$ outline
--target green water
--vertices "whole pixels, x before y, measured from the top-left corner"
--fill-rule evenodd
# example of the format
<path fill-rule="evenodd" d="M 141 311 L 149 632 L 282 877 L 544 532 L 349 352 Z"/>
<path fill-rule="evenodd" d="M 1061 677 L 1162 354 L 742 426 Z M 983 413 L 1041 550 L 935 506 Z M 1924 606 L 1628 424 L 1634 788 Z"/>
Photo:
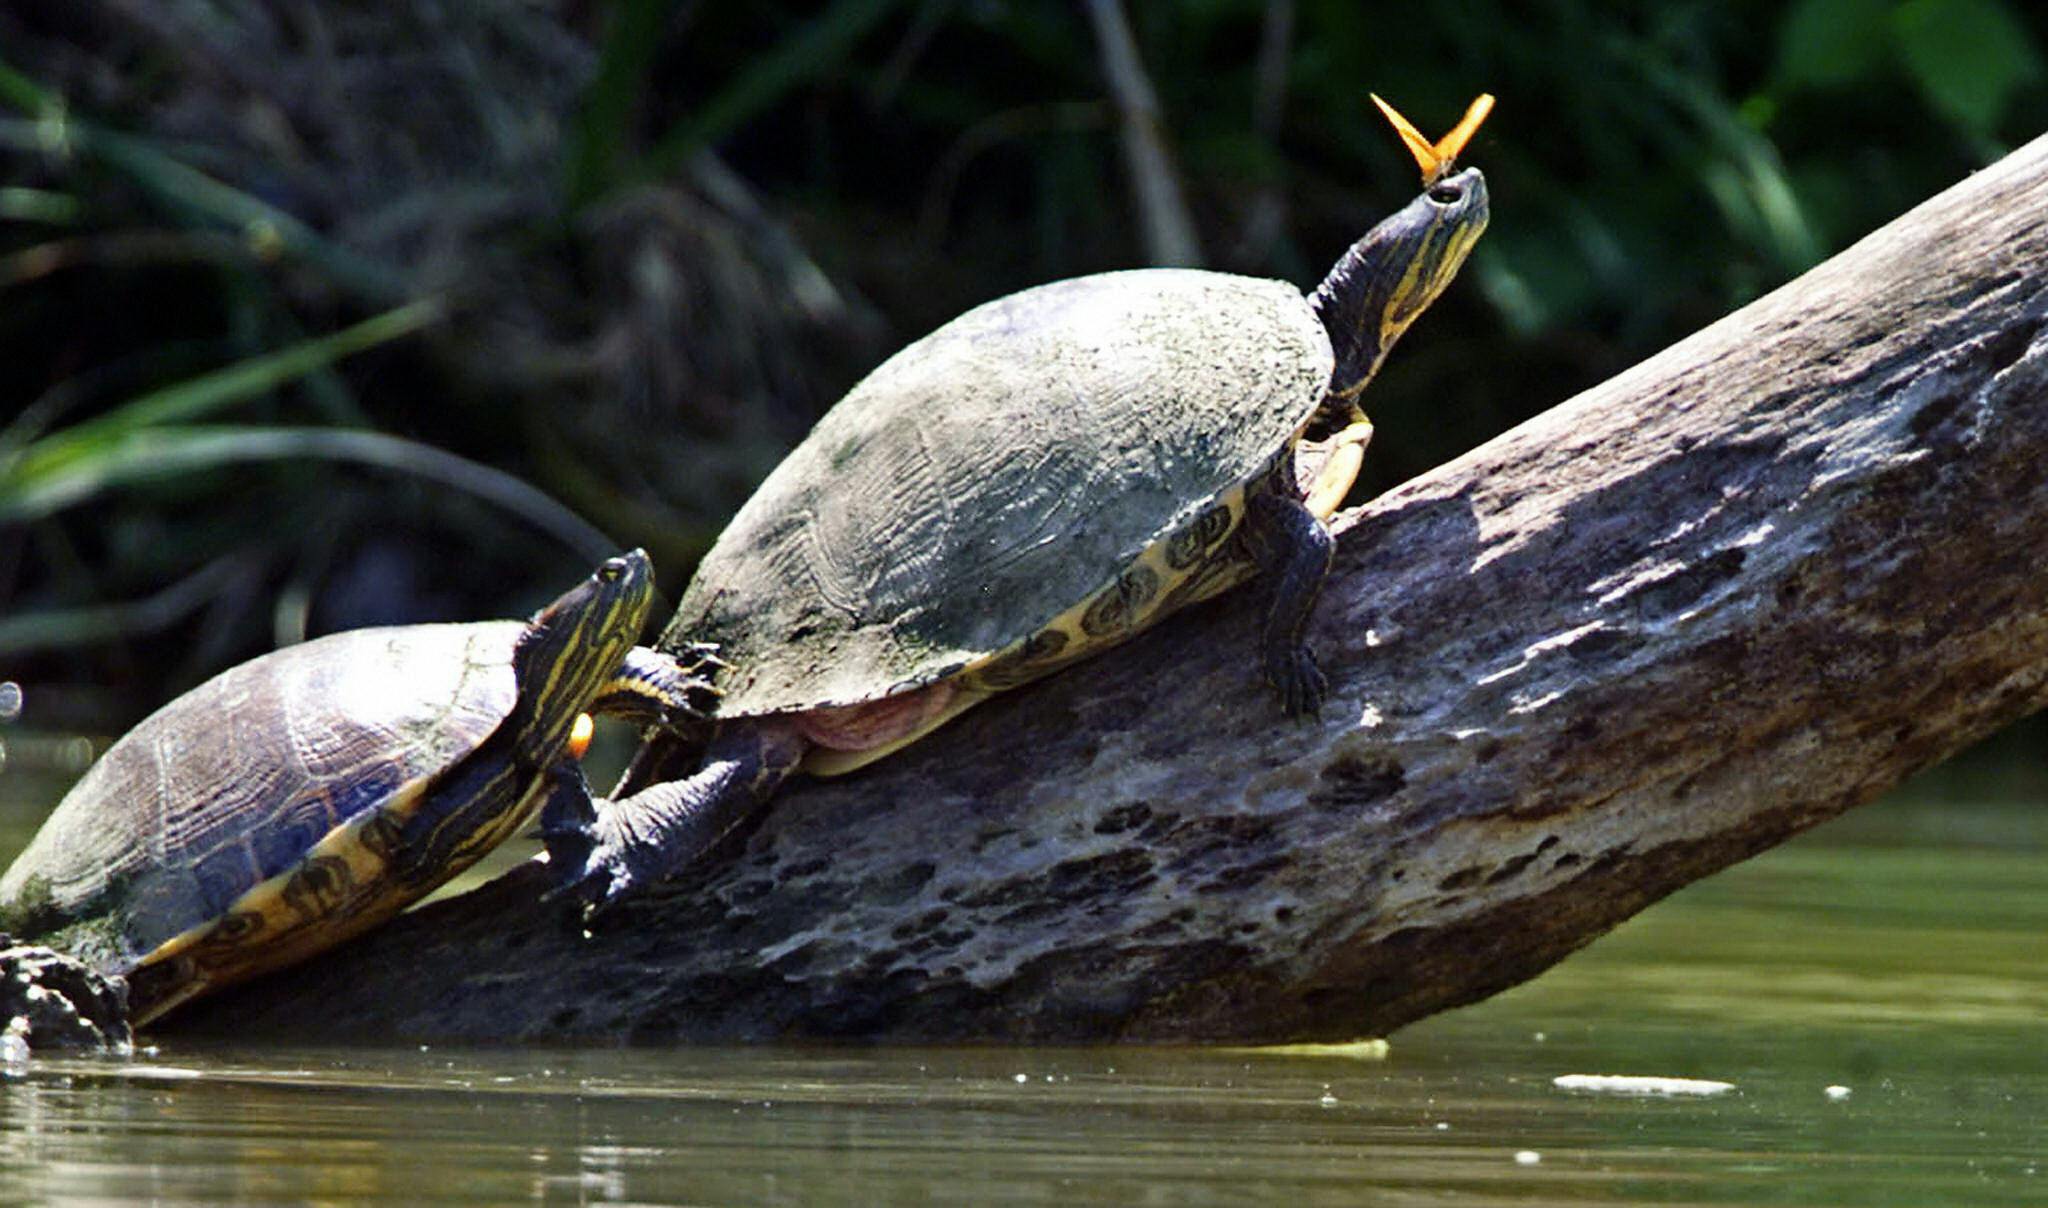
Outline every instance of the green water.
<path fill-rule="evenodd" d="M 176 1044 L 126 1060 L 37 1060 L 0 1078 L 0 1202 L 348 1201 L 1085 1204 L 2048 1204 L 2048 810 L 2023 803 L 1981 808 L 1922 798 L 1875 806 L 1675 896 L 1531 985 L 1398 1033 L 1386 1055 L 1204 1049 L 694 1049 L 621 1052 L 408 1048 L 331 1051 Z M 1556 1076 L 1595 1073 L 1677 1076 L 1735 1083 L 1718 1097 L 1640 1098 L 1559 1090 Z M 48 798 L 24 801 L 19 776 L 0 780 L 0 845 L 18 844 Z"/>

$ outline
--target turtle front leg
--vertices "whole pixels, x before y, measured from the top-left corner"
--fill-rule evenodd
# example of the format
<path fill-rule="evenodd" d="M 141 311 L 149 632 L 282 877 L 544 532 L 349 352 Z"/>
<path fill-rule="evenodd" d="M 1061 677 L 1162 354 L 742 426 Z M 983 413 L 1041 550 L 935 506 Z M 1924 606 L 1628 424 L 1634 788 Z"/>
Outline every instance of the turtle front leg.
<path fill-rule="evenodd" d="M 596 817 L 595 800 L 580 763 L 570 759 L 548 769 L 549 790 L 539 811 L 536 829 L 521 836 L 529 840 L 537 836 L 547 840 L 553 861 L 554 836 L 562 836 L 565 843 L 571 842 L 570 836 L 586 832 Z"/>
<path fill-rule="evenodd" d="M 542 834 L 559 881 L 555 894 L 576 898 L 592 916 L 622 899 L 689 866 L 761 807 L 800 763 L 809 746 L 792 724 L 772 719 L 722 724 L 698 771 L 683 779 L 658 783 L 618 800 L 598 800 L 587 812 L 550 807 L 543 819 Z"/>
<path fill-rule="evenodd" d="M 703 725 L 719 694 L 710 677 L 724 665 L 709 646 L 695 643 L 674 654 L 644 647 L 633 647 L 626 652 L 616 673 L 602 686 L 587 711 L 617 717 L 633 723 L 680 730 Z"/>
<path fill-rule="evenodd" d="M 1285 711 L 1291 716 L 1313 715 L 1319 709 L 1328 684 L 1303 636 L 1334 555 L 1335 541 L 1324 524 L 1303 501 L 1292 496 L 1266 492 L 1249 499 L 1242 533 L 1267 586 L 1268 600 L 1261 636 L 1261 653 L 1267 678 L 1280 693 Z"/>
<path fill-rule="evenodd" d="M 1317 519 L 1327 522 L 1353 487 L 1362 466 L 1363 455 L 1374 434 L 1374 424 L 1354 405 L 1344 407 L 1345 421 L 1338 431 L 1318 443 L 1323 459 L 1315 473 L 1300 484 L 1305 506 Z"/>

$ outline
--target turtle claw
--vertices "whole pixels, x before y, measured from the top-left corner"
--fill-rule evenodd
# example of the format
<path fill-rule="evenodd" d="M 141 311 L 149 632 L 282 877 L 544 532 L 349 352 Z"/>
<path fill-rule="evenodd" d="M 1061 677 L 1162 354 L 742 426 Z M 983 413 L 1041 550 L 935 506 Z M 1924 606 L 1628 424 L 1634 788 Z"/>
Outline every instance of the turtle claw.
<path fill-rule="evenodd" d="M 685 644 L 673 654 L 677 662 L 685 666 L 691 674 L 701 676 L 708 671 L 713 672 L 730 668 L 731 664 L 718 657 L 719 644 L 710 642 L 693 641 Z M 707 684 L 705 689 L 715 696 L 722 695 L 718 689 Z"/>
<path fill-rule="evenodd" d="M 663 880 L 678 867 L 674 850 L 659 837 L 640 833 L 633 824 L 657 821 L 643 809 L 606 799 L 596 799 L 587 817 L 558 819 L 542 828 L 551 867 L 555 870 L 558 884 L 544 895 L 544 900 L 575 902 L 586 924 L 622 901 Z M 657 786 L 656 793 L 673 786 Z"/>
<path fill-rule="evenodd" d="M 577 907 L 583 920 L 588 922 L 625 892 L 626 886 L 612 868 L 613 860 L 607 856 L 607 844 L 600 836 L 597 824 L 543 828 L 542 835 L 557 884 L 543 894 L 543 902 L 569 902 Z"/>
<path fill-rule="evenodd" d="M 1270 492 L 1249 500 L 1244 525 L 1254 558 L 1270 577 L 1269 595 L 1261 640 L 1265 675 L 1280 694 L 1285 712 L 1293 717 L 1314 717 L 1329 686 L 1304 638 L 1317 594 L 1334 557 L 1334 539 L 1322 521 L 1298 498 Z"/>
<path fill-rule="evenodd" d="M 564 901 L 576 904 L 585 923 L 593 919 L 642 886 L 660 879 L 667 863 L 644 843 L 636 841 L 614 802 L 586 797 L 583 810 L 544 810 L 540 831 L 557 884 L 543 895 L 543 901 Z"/>
<path fill-rule="evenodd" d="M 579 875 L 577 880 L 560 883 L 542 894 L 542 901 L 549 904 L 563 903 L 575 909 L 580 922 L 587 925 L 607 910 L 623 891 L 602 869 L 593 869 Z"/>
<path fill-rule="evenodd" d="M 652 784 L 620 799 L 594 801 L 587 815 L 551 808 L 544 822 L 551 864 L 556 868 L 559 886 L 554 895 L 581 901 L 587 920 L 695 863 L 732 833 L 796 767 L 806 747 L 793 730 L 756 723 L 725 733 L 692 776 Z"/>
<path fill-rule="evenodd" d="M 558 883 L 543 894 L 543 902 L 570 900 L 578 904 L 586 922 L 626 892 L 631 882 L 616 871 L 618 841 L 612 803 L 592 798 L 579 772 L 572 778 L 558 773 L 559 783 L 541 811 L 537 830 Z"/>
<path fill-rule="evenodd" d="M 692 641 L 668 656 L 675 671 L 680 688 L 673 693 L 664 710 L 661 725 L 672 730 L 679 730 L 688 724 L 708 722 L 724 694 L 715 682 L 715 674 L 731 665 L 716 656 L 717 644 Z"/>
<path fill-rule="evenodd" d="M 689 732 L 692 727 L 707 727 L 711 721 L 710 708 L 700 707 L 693 699 L 683 698 L 669 704 L 661 710 L 656 724 L 662 729 L 679 734 Z M 693 693 L 701 692 L 716 697 L 715 690 L 706 685 L 692 688 Z"/>
<path fill-rule="evenodd" d="M 1284 713 L 1291 717 L 1315 718 L 1328 692 L 1328 681 L 1312 651 L 1304 645 L 1268 659 L 1267 676 L 1281 696 Z"/>

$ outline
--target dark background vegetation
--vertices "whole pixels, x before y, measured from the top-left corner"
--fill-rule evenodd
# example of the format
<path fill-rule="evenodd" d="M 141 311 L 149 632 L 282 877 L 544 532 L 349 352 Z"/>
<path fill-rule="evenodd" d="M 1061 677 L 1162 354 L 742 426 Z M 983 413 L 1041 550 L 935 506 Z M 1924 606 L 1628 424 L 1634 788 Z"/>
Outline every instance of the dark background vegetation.
<path fill-rule="evenodd" d="M 308 0 L 75 0 L 0 6 L 0 678 L 23 684 L 27 725 L 105 733 L 232 662 L 296 638 L 360 624 L 521 614 L 547 599 L 610 550 L 647 546 L 673 594 L 732 509 L 826 406 L 887 352 L 973 304 L 1034 283 L 1157 260 L 1160 233 L 1135 201 L 1120 91 L 1093 17 L 1121 11 L 1148 87 L 1200 263 L 1312 285 L 1349 240 L 1415 192 L 1415 170 L 1366 99 L 1378 91 L 1435 135 L 1482 89 L 1500 105 L 1465 158 L 1488 172 L 1495 219 L 1465 275 L 1408 338 L 1366 400 L 1380 427 L 1363 490 L 1376 493 L 1601 380 L 1798 273 L 2048 126 L 2042 8 L 2012 0 L 1804 0 L 1795 4 L 1294 0 L 1091 3 L 912 0 L 324 5 Z"/>

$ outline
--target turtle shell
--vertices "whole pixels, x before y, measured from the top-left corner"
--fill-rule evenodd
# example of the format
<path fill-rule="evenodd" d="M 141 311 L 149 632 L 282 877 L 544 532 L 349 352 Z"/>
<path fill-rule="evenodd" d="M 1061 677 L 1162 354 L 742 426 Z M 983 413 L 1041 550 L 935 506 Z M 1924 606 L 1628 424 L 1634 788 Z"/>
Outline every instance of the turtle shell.
<path fill-rule="evenodd" d="M 512 710 L 518 696 L 512 656 L 526 624 L 510 621 L 355 630 L 316 639 L 238 665 L 167 704 L 114 744 L 71 790 L 0 881 L 4 909 L 79 926 L 74 947 L 110 971 L 125 971 L 164 941 L 224 913 L 241 893 L 295 865 L 328 833 L 473 752 Z"/>
<path fill-rule="evenodd" d="M 1297 438 L 1323 397 L 1334 364 L 1328 336 L 1301 293 L 1288 283 L 1192 270 L 1154 269 L 1101 274 L 1033 288 L 978 307 L 897 353 L 855 387 L 759 488 L 701 563 L 663 642 L 712 641 L 730 669 L 720 679 L 722 717 L 752 716 L 874 701 L 947 678 L 1041 634 L 1061 615 L 1113 585 L 1151 548 L 1195 523 L 1216 500 L 1254 480 Z"/>

